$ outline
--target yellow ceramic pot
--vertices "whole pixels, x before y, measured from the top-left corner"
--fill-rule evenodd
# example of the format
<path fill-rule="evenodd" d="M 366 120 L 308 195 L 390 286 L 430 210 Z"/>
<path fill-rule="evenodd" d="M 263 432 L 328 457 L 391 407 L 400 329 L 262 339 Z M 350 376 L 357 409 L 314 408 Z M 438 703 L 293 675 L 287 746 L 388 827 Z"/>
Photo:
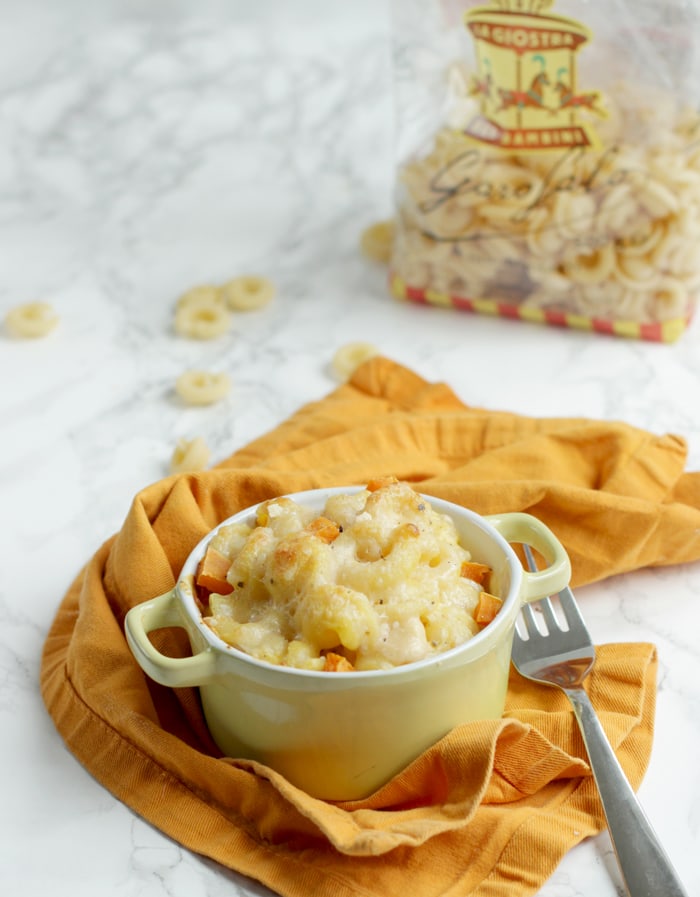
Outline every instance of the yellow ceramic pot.
<path fill-rule="evenodd" d="M 194 597 L 194 574 L 216 527 L 191 553 L 173 590 L 131 609 L 124 625 L 129 645 L 142 669 L 154 680 L 169 687 L 199 686 L 206 721 L 216 743 L 227 756 L 254 759 L 269 766 L 314 797 L 335 800 L 359 799 L 373 792 L 454 727 L 477 719 L 501 717 L 504 707 L 514 626 L 522 604 L 559 591 L 570 579 L 570 562 L 563 547 L 547 527 L 529 514 L 513 513 L 484 517 L 444 500 L 425 496 L 435 510 L 449 515 L 455 521 L 462 543 L 475 559 L 493 568 L 490 590 L 503 599 L 503 606 L 493 622 L 468 642 L 442 654 L 392 669 L 330 673 L 283 667 L 259 660 L 221 641 L 203 621 Z M 152 630 L 174 626 L 186 629 L 194 655 L 187 658 L 170 658 L 157 651 L 147 635 Z M 509 543 L 529 543 L 547 559 L 548 567 L 535 574 L 525 571 Z M 343 488 L 314 490 L 289 497 L 320 512 L 330 494 L 353 490 Z M 220 527 L 233 522 L 254 523 L 256 508 L 250 508 L 221 523 Z"/>

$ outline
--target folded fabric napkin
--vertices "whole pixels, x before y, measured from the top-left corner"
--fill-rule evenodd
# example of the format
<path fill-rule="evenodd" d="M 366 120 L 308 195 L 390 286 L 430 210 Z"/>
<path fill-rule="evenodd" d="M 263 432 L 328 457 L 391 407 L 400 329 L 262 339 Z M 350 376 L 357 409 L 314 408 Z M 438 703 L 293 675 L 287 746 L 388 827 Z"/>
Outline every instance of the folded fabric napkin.
<path fill-rule="evenodd" d="M 685 445 L 679 436 L 656 436 L 624 424 L 578 419 L 539 419 L 466 407 L 446 385 L 428 383 L 413 372 L 384 358 L 374 358 L 326 398 L 305 406 L 277 429 L 234 454 L 212 471 L 166 478 L 137 494 L 122 529 L 93 556 L 63 599 L 45 645 L 40 680 L 45 703 L 69 749 L 106 788 L 158 828 L 188 848 L 258 880 L 287 897 L 402 896 L 407 889 L 422 897 L 522 895 L 534 894 L 573 845 L 603 828 L 603 816 L 578 730 L 565 696 L 511 674 L 505 717 L 457 727 L 370 798 L 352 803 L 329 803 L 309 797 L 269 769 L 252 762 L 221 757 L 207 732 L 196 689 L 167 689 L 149 680 L 132 658 L 122 630 L 127 609 L 171 589 L 190 550 L 218 521 L 264 498 L 313 487 L 356 484 L 387 473 L 420 484 L 420 491 L 459 503 L 484 514 L 522 510 L 541 518 L 559 537 L 571 555 L 575 585 L 644 566 L 682 563 L 700 558 L 700 474 L 684 472 Z M 651 644 L 603 645 L 587 688 L 632 785 L 640 784 L 652 747 L 656 660 Z M 168 630 L 161 651 L 187 652 L 183 630 Z"/>

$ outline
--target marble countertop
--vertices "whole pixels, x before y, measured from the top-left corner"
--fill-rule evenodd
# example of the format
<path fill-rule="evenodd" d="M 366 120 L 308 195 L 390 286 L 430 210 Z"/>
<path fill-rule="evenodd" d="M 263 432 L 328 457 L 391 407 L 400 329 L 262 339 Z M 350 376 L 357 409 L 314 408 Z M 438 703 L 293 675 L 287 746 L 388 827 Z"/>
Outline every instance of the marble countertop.
<path fill-rule="evenodd" d="M 392 213 L 393 146 L 388 12 L 382 3 L 247 2 L 180 2 L 4 0 L 0 42 L 0 312 L 37 298 L 51 303 L 61 318 L 58 329 L 44 341 L 0 340 L 0 524 L 3 546 L 0 586 L 0 760 L 3 785 L 0 848 L 0 890 L 6 894 L 136 897 L 270 894 L 264 887 L 191 854 L 150 827 L 101 787 L 66 750 L 43 706 L 37 685 L 41 648 L 58 604 L 83 563 L 120 527 L 135 492 L 166 474 L 177 438 L 204 436 L 217 462 L 336 386 L 329 365 L 334 350 L 351 339 L 372 340 L 383 353 L 431 380 L 446 380 L 467 404 L 537 415 L 619 419 L 656 432 L 678 433 L 689 441 L 688 469 L 700 469 L 700 321 L 672 346 L 624 340 L 403 303 L 387 295 L 384 270 L 361 257 L 357 242 L 363 227 Z M 700 742 L 700 565 L 628 574 L 578 591 L 595 641 L 651 641 L 658 646 L 660 665 L 656 735 L 651 762 L 639 796 L 691 894 L 700 893 L 700 782 L 697 755 Z M 238 317 L 230 334 L 206 346 L 172 336 L 172 303 L 188 286 L 225 280 L 244 271 L 264 272 L 276 282 L 279 294 L 266 310 Z M 573 849 L 540 892 L 540 897 L 612 897 L 620 891 L 609 839 L 605 833 Z M 173 395 L 174 379 L 204 359 L 233 378 L 231 396 L 212 408 L 182 408 Z"/>

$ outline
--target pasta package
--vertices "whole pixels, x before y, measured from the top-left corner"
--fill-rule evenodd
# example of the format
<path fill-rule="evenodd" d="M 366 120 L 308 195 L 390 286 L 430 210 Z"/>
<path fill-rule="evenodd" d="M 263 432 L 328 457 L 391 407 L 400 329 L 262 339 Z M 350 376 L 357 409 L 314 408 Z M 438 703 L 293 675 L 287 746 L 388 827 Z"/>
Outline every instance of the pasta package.
<path fill-rule="evenodd" d="M 700 0 L 519 0 L 393 0 L 398 138 L 395 230 L 390 263 L 390 290 L 400 299 L 662 342 L 677 340 L 693 317 L 700 281 L 700 122 L 696 86 L 700 81 Z"/>

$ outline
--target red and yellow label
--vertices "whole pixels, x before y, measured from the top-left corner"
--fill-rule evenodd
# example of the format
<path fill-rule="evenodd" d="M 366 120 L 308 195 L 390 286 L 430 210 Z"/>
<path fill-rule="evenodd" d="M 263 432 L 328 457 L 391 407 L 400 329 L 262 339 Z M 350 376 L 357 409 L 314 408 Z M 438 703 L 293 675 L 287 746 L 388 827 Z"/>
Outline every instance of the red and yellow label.
<path fill-rule="evenodd" d="M 593 35 L 581 22 L 545 13 L 554 0 L 494 0 L 491 6 L 478 7 L 466 13 L 464 20 L 474 42 L 478 70 L 472 80 L 471 94 L 479 100 L 480 112 L 467 126 L 466 133 L 478 141 L 507 149 L 540 150 L 600 146 L 589 117 L 606 115 L 599 91 L 580 90 L 577 81 L 577 55 Z"/>
<path fill-rule="evenodd" d="M 596 333 L 654 342 L 673 343 L 681 336 L 691 322 L 692 310 L 685 316 L 664 321 L 639 321 L 604 318 L 510 303 L 493 299 L 469 297 L 443 294 L 427 289 L 411 287 L 398 275 L 391 273 L 389 280 L 391 293 L 397 298 L 417 303 L 448 307 L 455 309 L 559 327 L 591 331 Z"/>

